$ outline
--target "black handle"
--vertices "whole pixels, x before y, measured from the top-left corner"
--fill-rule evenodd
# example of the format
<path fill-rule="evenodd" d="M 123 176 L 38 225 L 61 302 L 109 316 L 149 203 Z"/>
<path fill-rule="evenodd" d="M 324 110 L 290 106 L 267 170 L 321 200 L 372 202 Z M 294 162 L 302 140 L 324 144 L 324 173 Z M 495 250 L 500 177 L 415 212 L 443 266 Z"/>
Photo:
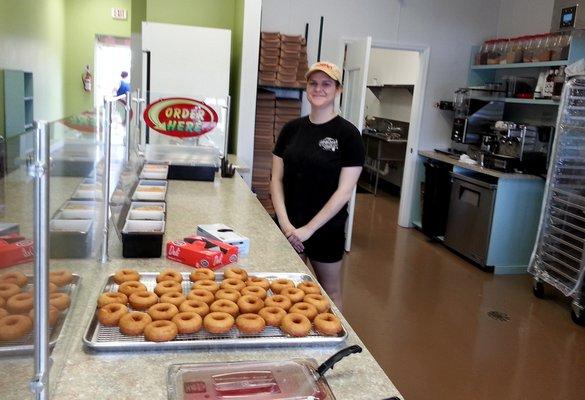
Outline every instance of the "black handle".
<path fill-rule="evenodd" d="M 230 178 L 234 176 L 236 169 L 234 165 L 232 163 L 228 162 L 227 158 L 222 158 L 221 161 L 221 176 L 223 177 Z"/>
<path fill-rule="evenodd" d="M 353 345 L 341 350 L 332 356 L 323 363 L 318 367 L 317 372 L 319 376 L 323 376 L 328 370 L 333 368 L 336 363 L 345 357 L 355 353 L 359 353 L 362 352 L 362 348 L 358 345 Z"/>

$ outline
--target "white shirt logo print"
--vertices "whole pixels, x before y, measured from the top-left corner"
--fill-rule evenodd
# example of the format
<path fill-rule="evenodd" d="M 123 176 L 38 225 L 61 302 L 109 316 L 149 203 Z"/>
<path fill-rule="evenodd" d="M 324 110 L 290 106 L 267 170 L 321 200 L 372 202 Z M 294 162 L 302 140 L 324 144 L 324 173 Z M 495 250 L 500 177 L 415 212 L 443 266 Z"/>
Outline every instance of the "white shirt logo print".
<path fill-rule="evenodd" d="M 331 137 L 327 137 L 319 141 L 319 146 L 324 150 L 334 152 L 338 149 L 338 143 L 337 139 L 329 138 Z"/>

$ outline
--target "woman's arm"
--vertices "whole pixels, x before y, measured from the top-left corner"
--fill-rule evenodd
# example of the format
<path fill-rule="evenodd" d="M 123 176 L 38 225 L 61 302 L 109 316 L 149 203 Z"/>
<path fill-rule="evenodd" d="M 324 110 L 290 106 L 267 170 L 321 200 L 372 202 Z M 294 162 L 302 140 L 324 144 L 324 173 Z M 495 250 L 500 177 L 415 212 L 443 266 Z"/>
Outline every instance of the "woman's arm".
<path fill-rule="evenodd" d="M 270 190 L 272 201 L 280 227 L 287 238 L 291 235 L 295 228 L 290 222 L 286 210 L 284 200 L 284 193 L 282 179 L 283 181 L 284 166 L 282 158 L 275 155 L 273 155 L 272 170 L 272 175 L 270 183 Z"/>

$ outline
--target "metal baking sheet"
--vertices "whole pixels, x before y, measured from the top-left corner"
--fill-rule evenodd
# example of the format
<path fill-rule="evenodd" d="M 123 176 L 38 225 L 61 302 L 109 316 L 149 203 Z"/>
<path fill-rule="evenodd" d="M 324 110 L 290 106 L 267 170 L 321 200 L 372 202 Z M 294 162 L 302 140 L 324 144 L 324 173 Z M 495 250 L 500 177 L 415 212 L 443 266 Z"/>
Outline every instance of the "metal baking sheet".
<path fill-rule="evenodd" d="M 59 288 L 59 292 L 66 293 L 70 296 L 70 307 L 66 310 L 61 312 L 54 327 L 49 327 L 49 345 L 51 349 L 55 346 L 60 336 L 63 325 L 66 318 L 67 314 L 73 305 L 81 277 L 73 273 L 73 278 L 72 282 L 64 287 Z M 24 336 L 19 340 L 0 342 L 0 357 L 7 356 L 26 354 L 32 353 L 34 349 L 34 330 Z M 28 275 L 29 283 L 23 287 L 23 291 L 31 291 L 33 286 L 31 282 L 34 276 Z"/>
<path fill-rule="evenodd" d="M 219 347 L 217 348 L 234 347 L 245 348 L 250 347 L 335 345 L 345 341 L 347 337 L 347 330 L 342 320 L 342 331 L 336 336 L 324 336 L 313 330 L 305 337 L 290 337 L 274 327 L 267 327 L 261 334 L 243 334 L 235 326 L 228 332 L 224 334 L 213 334 L 203 330 L 193 334 L 179 334 L 173 341 L 163 342 L 150 342 L 145 340 L 143 336 L 128 336 L 121 334 L 118 327 L 105 327 L 97 321 L 97 311 L 85 331 L 83 339 L 85 345 L 89 348 L 100 351 L 162 350 L 168 350 Z M 270 281 L 283 278 L 291 280 L 297 284 L 303 281 L 315 281 L 310 275 L 298 273 L 259 273 L 249 272 L 247 274 L 267 279 Z M 156 277 L 158 273 L 141 273 L 141 281 L 149 291 L 153 291 L 156 284 Z M 118 287 L 110 275 L 101 292 L 116 292 Z M 191 284 L 188 272 L 183 272 L 183 292 L 188 294 Z M 216 279 L 219 283 L 223 278 L 223 273 L 216 271 Z M 268 295 L 272 294 L 269 289 Z"/>

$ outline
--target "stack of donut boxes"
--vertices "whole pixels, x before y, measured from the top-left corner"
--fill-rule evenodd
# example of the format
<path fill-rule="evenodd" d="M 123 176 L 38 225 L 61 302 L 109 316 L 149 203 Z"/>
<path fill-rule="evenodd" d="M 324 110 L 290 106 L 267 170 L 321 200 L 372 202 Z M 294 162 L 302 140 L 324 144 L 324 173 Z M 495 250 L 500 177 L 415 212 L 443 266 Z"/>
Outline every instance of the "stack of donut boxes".
<path fill-rule="evenodd" d="M 253 173 L 252 180 L 252 188 L 259 200 L 270 215 L 274 216 L 274 210 L 270 196 L 269 188 L 272 162 L 272 151 L 276 140 L 285 123 L 300 116 L 301 108 L 301 102 L 298 98 L 299 89 L 304 88 L 305 84 L 304 76 L 308 68 L 306 42 L 300 35 L 285 35 L 278 32 L 261 32 L 259 72 L 255 129 Z M 292 93 L 295 98 L 279 97 L 281 93 Z"/>

